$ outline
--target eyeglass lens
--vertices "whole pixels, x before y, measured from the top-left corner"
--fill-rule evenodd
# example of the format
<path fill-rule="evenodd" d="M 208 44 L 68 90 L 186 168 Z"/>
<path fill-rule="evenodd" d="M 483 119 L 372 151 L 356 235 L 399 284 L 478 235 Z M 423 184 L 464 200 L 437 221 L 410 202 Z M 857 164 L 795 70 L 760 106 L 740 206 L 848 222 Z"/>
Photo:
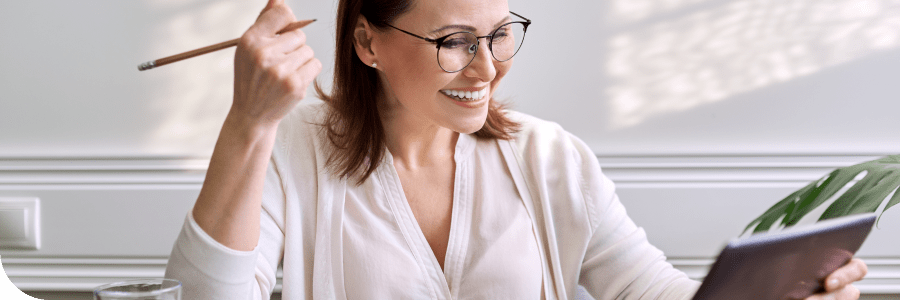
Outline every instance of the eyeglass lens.
<path fill-rule="evenodd" d="M 441 68 L 448 72 L 456 72 L 461 70 L 471 63 L 474 58 L 478 48 L 478 39 L 476 35 L 468 32 L 460 32 L 448 36 L 440 45 L 438 52 L 438 61 Z M 521 23 L 514 22 L 505 24 L 493 32 L 490 48 L 494 58 L 499 61 L 506 61 L 512 58 L 520 48 L 523 42 L 525 33 L 525 26 Z"/>

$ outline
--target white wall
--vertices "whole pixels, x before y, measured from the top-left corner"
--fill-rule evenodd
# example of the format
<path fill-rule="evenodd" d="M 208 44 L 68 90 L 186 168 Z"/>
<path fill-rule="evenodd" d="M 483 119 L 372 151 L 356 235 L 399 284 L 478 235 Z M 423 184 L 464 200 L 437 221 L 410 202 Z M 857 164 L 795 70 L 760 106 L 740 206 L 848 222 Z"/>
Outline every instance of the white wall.
<path fill-rule="evenodd" d="M 900 153 L 898 87 L 900 60 L 900 1 L 892 0 L 622 0 L 553 2 L 512 0 L 509 8 L 535 21 L 500 92 L 518 110 L 557 122 L 586 141 L 595 150 L 632 216 L 677 266 L 699 278 L 723 243 L 775 201 L 832 169 L 886 154 Z M 39 251 L 0 250 L 5 271 L 20 288 L 38 291 L 85 291 L 101 283 L 129 277 L 160 277 L 172 242 L 201 185 L 206 162 L 230 102 L 233 49 L 142 72 L 135 70 L 139 63 L 241 36 L 264 5 L 264 1 L 145 0 L 141 1 L 86 0 L 82 1 L 3 1 L 0 5 L 0 178 L 0 196 L 40 196 L 42 203 L 43 246 Z M 869 294 L 900 293 L 900 244 L 888 238 L 900 234 L 900 211 L 889 211 L 859 254 L 871 265 L 870 274 L 860 287 Z M 335 2 L 288 1 L 298 18 L 320 19 L 305 31 L 326 68 L 320 81 L 330 82 Z"/>
<path fill-rule="evenodd" d="M 896 79 L 900 65 L 900 2 L 888 0 L 674 0 L 574 1 L 564 7 L 553 1 L 513 2 L 510 6 L 536 21 L 504 90 L 522 110 L 557 121 L 590 144 L 600 154 L 800 154 L 846 154 L 896 152 L 900 147 L 896 134 L 900 121 L 893 113 L 900 109 Z"/>

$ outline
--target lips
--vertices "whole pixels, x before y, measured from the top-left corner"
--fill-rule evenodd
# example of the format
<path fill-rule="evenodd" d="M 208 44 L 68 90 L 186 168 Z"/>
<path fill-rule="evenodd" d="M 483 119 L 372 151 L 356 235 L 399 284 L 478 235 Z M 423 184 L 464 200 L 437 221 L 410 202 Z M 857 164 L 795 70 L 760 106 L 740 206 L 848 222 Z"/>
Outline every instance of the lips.
<path fill-rule="evenodd" d="M 476 91 L 467 91 L 447 89 L 445 90 L 439 90 L 444 94 L 459 101 L 467 102 L 471 102 L 476 101 L 481 99 L 489 93 L 489 87 L 485 87 L 480 90 Z"/>

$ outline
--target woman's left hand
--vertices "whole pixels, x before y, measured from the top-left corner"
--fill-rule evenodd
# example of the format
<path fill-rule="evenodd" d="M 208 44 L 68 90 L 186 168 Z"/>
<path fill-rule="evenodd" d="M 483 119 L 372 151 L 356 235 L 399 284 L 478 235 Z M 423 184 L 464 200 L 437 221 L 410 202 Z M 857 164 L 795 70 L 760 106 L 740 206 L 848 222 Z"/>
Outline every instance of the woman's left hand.
<path fill-rule="evenodd" d="M 826 277 L 825 284 L 826 292 L 810 296 L 805 300 L 819 300 L 858 299 L 860 295 L 860 291 L 851 284 L 864 278 L 867 272 L 867 266 L 860 258 L 854 258 L 849 262 Z"/>

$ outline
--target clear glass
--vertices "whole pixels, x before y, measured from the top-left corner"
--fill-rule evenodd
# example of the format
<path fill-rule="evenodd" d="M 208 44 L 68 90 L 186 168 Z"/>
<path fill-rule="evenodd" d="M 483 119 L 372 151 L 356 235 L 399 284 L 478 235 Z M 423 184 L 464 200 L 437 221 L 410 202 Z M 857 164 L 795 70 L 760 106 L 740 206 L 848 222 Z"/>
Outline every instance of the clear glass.
<path fill-rule="evenodd" d="M 470 32 L 457 32 L 443 38 L 438 48 L 438 62 L 441 68 L 448 72 L 456 72 L 462 70 L 471 63 L 477 53 L 479 45 L 479 37 Z M 503 25 L 495 30 L 491 35 L 487 37 L 490 42 L 489 48 L 492 54 L 495 59 L 502 62 L 511 59 L 521 47 L 525 37 L 526 24 L 519 22 L 512 22 Z"/>
<path fill-rule="evenodd" d="M 108 284 L 98 287 L 94 291 L 94 300 L 181 300 L 182 286 L 178 280 L 170 279 L 139 279 Z"/>

